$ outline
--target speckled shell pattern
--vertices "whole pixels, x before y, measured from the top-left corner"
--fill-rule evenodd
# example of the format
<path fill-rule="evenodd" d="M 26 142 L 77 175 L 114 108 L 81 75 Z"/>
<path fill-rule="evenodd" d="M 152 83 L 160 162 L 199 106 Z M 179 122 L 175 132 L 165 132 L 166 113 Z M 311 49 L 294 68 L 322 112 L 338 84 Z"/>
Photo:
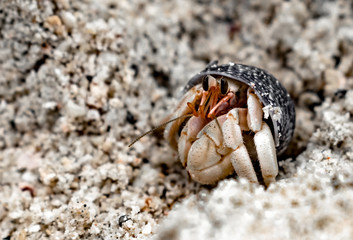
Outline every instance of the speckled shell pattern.
<path fill-rule="evenodd" d="M 270 117 L 272 121 L 273 133 L 276 146 L 277 154 L 281 154 L 287 147 L 293 136 L 295 125 L 295 109 L 294 104 L 287 91 L 276 78 L 264 70 L 253 66 L 244 65 L 242 64 L 230 63 L 222 65 L 217 65 L 218 61 L 213 61 L 202 71 L 190 79 L 184 89 L 185 92 L 194 86 L 201 83 L 203 78 L 208 75 L 217 76 L 223 76 L 236 81 L 239 81 L 247 85 L 254 90 L 255 94 L 258 96 L 264 107 L 268 107 Z M 274 118 L 275 112 L 273 111 L 280 112 L 280 118 Z"/>

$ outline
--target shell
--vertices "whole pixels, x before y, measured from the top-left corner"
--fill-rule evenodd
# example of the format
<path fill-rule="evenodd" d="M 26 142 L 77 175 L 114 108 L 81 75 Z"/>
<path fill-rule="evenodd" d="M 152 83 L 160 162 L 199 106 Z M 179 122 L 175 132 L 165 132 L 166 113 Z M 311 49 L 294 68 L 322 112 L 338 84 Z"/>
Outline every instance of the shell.
<path fill-rule="evenodd" d="M 207 65 L 205 69 L 190 79 L 184 89 L 184 93 L 194 86 L 201 83 L 203 78 L 208 75 L 217 76 L 222 76 L 242 82 L 252 88 L 263 104 L 264 107 L 265 119 L 268 112 L 269 118 L 267 121 L 271 128 L 275 141 L 277 154 L 281 154 L 287 147 L 293 136 L 295 125 L 295 109 L 294 104 L 290 96 L 286 90 L 275 77 L 264 70 L 253 66 L 231 63 L 221 65 L 217 65 L 218 61 L 214 61 Z"/>

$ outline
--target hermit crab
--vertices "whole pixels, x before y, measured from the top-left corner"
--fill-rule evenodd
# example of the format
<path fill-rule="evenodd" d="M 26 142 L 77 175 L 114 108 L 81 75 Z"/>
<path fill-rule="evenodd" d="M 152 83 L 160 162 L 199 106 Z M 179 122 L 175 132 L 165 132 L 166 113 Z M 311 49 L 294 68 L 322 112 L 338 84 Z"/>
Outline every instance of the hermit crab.
<path fill-rule="evenodd" d="M 184 90 L 184 95 L 174 111 L 169 115 L 165 127 L 164 136 L 171 146 L 178 151 L 180 160 L 192 179 L 203 184 L 212 184 L 234 173 L 255 183 L 261 182 L 267 185 L 274 181 L 278 173 L 277 155 L 283 152 L 291 140 L 295 125 L 295 112 L 294 105 L 288 93 L 278 80 L 266 71 L 256 67 L 232 63 L 218 66 L 216 61 L 209 64 L 205 69 L 189 80 Z"/>

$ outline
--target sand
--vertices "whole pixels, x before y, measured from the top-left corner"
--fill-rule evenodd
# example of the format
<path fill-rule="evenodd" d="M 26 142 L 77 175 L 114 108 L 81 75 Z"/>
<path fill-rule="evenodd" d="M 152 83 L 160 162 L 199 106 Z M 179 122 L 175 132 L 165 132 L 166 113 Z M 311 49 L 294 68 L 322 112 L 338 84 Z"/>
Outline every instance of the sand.
<path fill-rule="evenodd" d="M 255 239 L 353 239 L 353 7 L 350 1 L 231 1 L 193 1 L 94 0 L 80 1 L 58 0 L 1 0 L 0 8 L 0 238 L 5 239 Z M 222 63 L 235 62 L 261 67 L 273 74 L 286 88 L 295 102 L 297 115 L 295 135 L 288 149 L 279 159 L 279 175 L 276 182 L 266 189 L 261 185 L 249 183 L 246 179 L 228 178 L 213 186 L 203 186 L 191 180 L 179 162 L 177 154 L 171 149 L 158 131 L 143 138 L 131 148 L 127 146 L 136 136 L 158 125 L 177 103 L 186 82 L 210 62 L 217 59 Z"/>

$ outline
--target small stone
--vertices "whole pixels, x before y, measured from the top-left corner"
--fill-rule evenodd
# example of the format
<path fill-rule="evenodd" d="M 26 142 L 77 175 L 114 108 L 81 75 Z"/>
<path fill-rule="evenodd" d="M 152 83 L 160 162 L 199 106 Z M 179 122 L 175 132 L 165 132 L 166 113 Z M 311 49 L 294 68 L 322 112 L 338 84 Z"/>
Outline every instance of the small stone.
<path fill-rule="evenodd" d="M 143 227 L 142 232 L 142 234 L 146 235 L 150 235 L 152 231 L 152 228 L 150 223 L 148 223 Z"/>
<path fill-rule="evenodd" d="M 339 89 L 344 89 L 346 86 L 346 80 L 342 73 L 341 72 L 334 69 L 328 69 L 324 71 L 324 76 L 325 84 L 324 89 L 326 97 L 327 96 L 333 96 L 334 93 Z"/>
<path fill-rule="evenodd" d="M 113 98 L 109 100 L 109 105 L 113 108 L 122 108 L 123 106 L 123 104 L 121 100 L 117 98 Z"/>
<path fill-rule="evenodd" d="M 42 105 L 42 106 L 44 109 L 53 110 L 57 107 L 57 103 L 52 101 L 53 102 L 47 102 Z"/>
<path fill-rule="evenodd" d="M 77 22 L 76 23 L 76 18 L 72 13 L 67 11 L 63 11 L 61 14 L 62 19 L 65 25 L 70 29 L 74 28 L 76 26 Z"/>
<path fill-rule="evenodd" d="M 87 111 L 87 120 L 99 121 L 98 120 L 100 119 L 100 115 L 98 111 L 94 109 L 91 109 Z"/>
<path fill-rule="evenodd" d="M 49 17 L 48 17 L 46 21 L 45 26 L 46 26 L 54 30 L 56 34 L 61 35 L 63 34 L 64 30 L 61 20 L 58 16 L 54 15 Z"/>
<path fill-rule="evenodd" d="M 28 231 L 31 233 L 39 232 L 40 230 L 40 225 L 36 224 L 37 225 L 31 225 L 33 226 L 29 227 Z"/>
<path fill-rule="evenodd" d="M 59 17 L 55 15 L 48 17 L 46 22 L 50 25 L 54 27 L 59 26 L 61 25 L 61 21 Z"/>
<path fill-rule="evenodd" d="M 122 227 L 123 223 L 124 223 L 129 220 L 130 220 L 130 217 L 127 215 L 123 215 L 119 217 L 119 221 L 117 222 L 119 222 L 119 226 Z"/>
<path fill-rule="evenodd" d="M 56 215 L 52 210 L 46 210 L 48 211 L 44 211 L 43 216 L 44 223 L 47 225 L 53 222 L 57 216 Z"/>
<path fill-rule="evenodd" d="M 109 152 L 112 148 L 113 144 L 113 139 L 109 138 L 107 138 L 104 142 L 102 146 L 102 150 L 105 152 Z"/>
<path fill-rule="evenodd" d="M 82 117 L 86 114 L 86 110 L 85 106 L 82 106 L 75 103 L 71 100 L 69 100 L 66 105 L 66 111 L 69 117 L 70 116 L 72 118 Z"/>
<path fill-rule="evenodd" d="M 101 108 L 105 105 L 107 101 L 106 97 L 108 92 L 108 87 L 102 82 L 97 83 L 93 82 L 90 85 L 90 95 L 87 99 L 86 101 L 89 106 L 93 106 L 96 108 Z"/>

